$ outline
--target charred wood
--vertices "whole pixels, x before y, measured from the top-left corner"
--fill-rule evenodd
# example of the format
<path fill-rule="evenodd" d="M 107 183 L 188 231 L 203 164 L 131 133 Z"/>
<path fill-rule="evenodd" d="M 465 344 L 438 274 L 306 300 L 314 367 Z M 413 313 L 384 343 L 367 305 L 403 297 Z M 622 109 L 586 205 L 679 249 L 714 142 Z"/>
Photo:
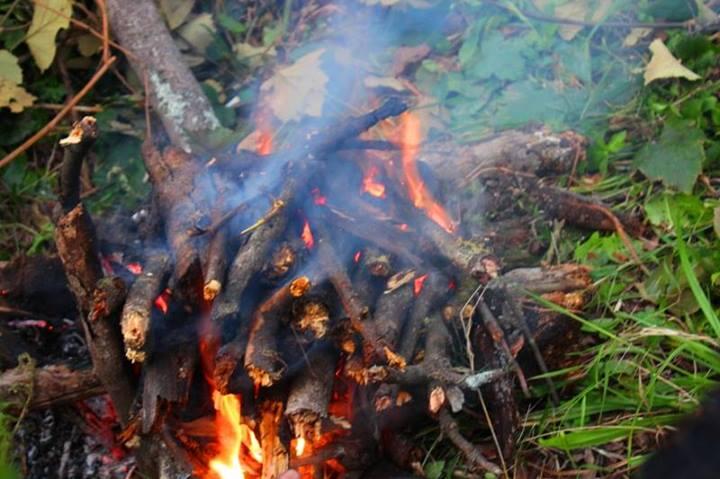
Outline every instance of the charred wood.
<path fill-rule="evenodd" d="M 287 450 L 281 441 L 280 430 L 280 426 L 282 423 L 283 407 L 283 403 L 280 401 L 269 400 L 264 402 L 260 407 L 259 439 L 262 450 L 263 463 L 261 479 L 275 479 L 288 469 L 289 463 L 289 455 Z"/>
<path fill-rule="evenodd" d="M 373 319 L 378 336 L 378 340 L 392 351 L 397 351 L 398 340 L 406 319 L 413 303 L 414 297 L 412 284 L 408 283 L 393 290 L 384 292 L 380 297 L 377 303 Z"/>
<path fill-rule="evenodd" d="M 328 417 L 328 406 L 330 401 L 334 379 L 334 373 L 339 355 L 337 351 L 330 343 L 324 342 L 315 345 L 319 352 L 310 356 L 305 368 L 292 382 L 285 409 L 285 414 L 288 418 L 292 427 L 295 437 L 302 437 L 313 443 L 321 434 L 322 420 Z"/>
<path fill-rule="evenodd" d="M 68 213 L 80 203 L 80 176 L 82 165 L 86 156 L 98 137 L 98 132 L 95 118 L 87 116 L 75 123 L 69 135 L 59 143 L 65 148 L 64 156 L 59 177 L 60 187 L 59 199 L 63 212 Z"/>
<path fill-rule="evenodd" d="M 146 359 L 147 350 L 146 345 L 151 327 L 151 318 L 155 300 L 164 288 L 171 266 L 169 257 L 164 251 L 152 251 L 148 254 L 149 260 L 143 267 L 143 271 L 130 288 L 123 310 L 121 320 L 121 327 L 125 348 L 125 353 L 130 362 L 142 362 Z"/>
<path fill-rule="evenodd" d="M 18 413 L 27 406 L 31 410 L 68 404 L 104 393 L 105 390 L 95 373 L 90 369 L 74 370 L 65 365 L 50 365 L 42 367 L 35 367 L 30 363 L 26 362 L 16 368 L 8 370 L 0 374 L 0 402 L 9 406 L 9 412 Z"/>
<path fill-rule="evenodd" d="M 8 307 L 6 315 L 12 314 L 13 309 L 19 309 L 27 312 L 24 316 L 30 316 L 34 313 L 38 313 L 48 316 L 58 316 L 73 317 L 77 312 L 77 307 L 73 300 L 61 260 L 55 256 L 26 256 L 22 255 L 15 258 L 0 268 L 0 304 Z"/>
<path fill-rule="evenodd" d="M 413 363 L 414 355 L 416 349 L 427 319 L 432 311 L 438 308 L 442 301 L 447 297 L 449 289 L 449 279 L 444 275 L 437 271 L 432 271 L 425 279 L 414 303 L 408 320 L 403 330 L 399 345 L 398 352 L 408 363 Z"/>
<path fill-rule="evenodd" d="M 257 386 L 270 386 L 281 377 L 286 368 L 277 349 L 277 334 L 282 322 L 288 320 L 290 315 L 290 308 L 292 301 L 305 295 L 311 286 L 309 278 L 302 276 L 277 289 L 260 307 L 254 315 L 245 353 L 245 368 Z"/>

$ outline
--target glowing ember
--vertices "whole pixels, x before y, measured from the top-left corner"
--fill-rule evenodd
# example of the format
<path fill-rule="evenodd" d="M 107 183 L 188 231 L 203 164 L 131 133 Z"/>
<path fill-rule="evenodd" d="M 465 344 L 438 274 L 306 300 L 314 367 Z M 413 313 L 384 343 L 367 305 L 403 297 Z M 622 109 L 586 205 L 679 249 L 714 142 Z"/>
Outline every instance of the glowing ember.
<path fill-rule="evenodd" d="M 326 197 L 321 193 L 320 189 L 316 187 L 311 190 L 311 193 L 313 197 L 314 204 L 315 204 L 319 206 L 323 206 L 327 204 L 327 197 Z"/>
<path fill-rule="evenodd" d="M 413 288 L 414 295 L 417 296 L 421 293 L 424 285 L 425 280 L 426 280 L 428 275 L 426 274 L 421 276 L 414 279 Z"/>
<path fill-rule="evenodd" d="M 267 121 L 262 120 L 258 122 L 257 130 L 256 151 L 259 155 L 266 156 L 273 152 L 273 136 L 272 131 Z"/>
<path fill-rule="evenodd" d="M 313 234 L 308 221 L 306 220 L 303 227 L 301 234 L 301 238 L 308 249 L 313 249 L 315 241 Z"/>
<path fill-rule="evenodd" d="M 362 191 L 365 192 L 374 197 L 381 198 L 385 198 L 385 185 L 375 180 L 375 178 L 379 172 L 378 168 L 373 165 L 368 168 L 362 181 Z"/>
<path fill-rule="evenodd" d="M 416 161 L 422 138 L 419 119 L 409 112 L 402 115 L 402 141 L 400 146 L 402 151 L 402 166 L 409 198 L 416 208 L 422 209 L 428 217 L 448 232 L 452 234 L 455 230 L 454 224 L 442 206 L 435 201 L 432 195 L 427 189 L 417 169 Z"/>
<path fill-rule="evenodd" d="M 160 295 L 158 295 L 154 302 L 154 306 L 164 314 L 167 314 L 169 301 L 171 294 L 170 290 L 166 288 Z"/>
<path fill-rule="evenodd" d="M 215 420 L 220 451 L 209 463 L 209 467 L 212 472 L 209 477 L 223 479 L 243 479 L 245 475 L 240 459 L 241 451 L 244 444 L 248 449 L 255 462 L 262 463 L 262 450 L 260 445 L 251 429 L 242 422 L 240 397 L 232 394 L 224 395 L 217 391 L 213 391 L 213 398 L 216 416 Z"/>
<path fill-rule="evenodd" d="M 132 262 L 134 263 L 130 263 L 126 264 L 126 268 L 134 275 L 139 275 L 142 273 L 143 269 L 141 264 L 140 263 Z"/>
<path fill-rule="evenodd" d="M 401 231 L 405 232 L 409 230 L 409 225 L 404 223 L 402 225 L 401 223 L 398 227 Z"/>
<path fill-rule="evenodd" d="M 295 442 L 295 454 L 297 457 L 301 457 L 305 451 L 306 441 L 304 437 L 298 437 Z"/>
<path fill-rule="evenodd" d="M 359 263 L 360 260 L 362 256 L 362 252 L 361 251 L 357 251 L 354 255 L 353 260 L 355 263 Z"/>

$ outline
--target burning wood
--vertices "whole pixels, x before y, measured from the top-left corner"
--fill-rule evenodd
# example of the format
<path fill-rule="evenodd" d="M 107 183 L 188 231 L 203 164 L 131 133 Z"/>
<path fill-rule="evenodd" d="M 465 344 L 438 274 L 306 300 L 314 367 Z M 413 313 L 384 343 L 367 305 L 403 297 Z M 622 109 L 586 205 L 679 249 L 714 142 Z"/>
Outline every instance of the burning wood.
<path fill-rule="evenodd" d="M 321 343 L 314 346 L 319 349 L 315 354 L 309 355 L 310 359 L 305 368 L 291 384 L 286 407 L 285 414 L 288 418 L 296 438 L 302 438 L 312 444 L 319 438 L 322 432 L 322 421 L 328 418 L 328 408 L 333 387 L 334 372 L 338 357 L 338 353 L 333 346 L 327 343 Z"/>
<path fill-rule="evenodd" d="M 148 254 L 149 259 L 143 270 L 131 287 L 124 305 L 121 320 L 121 326 L 125 347 L 125 353 L 130 362 L 143 362 L 146 357 L 146 344 L 150 330 L 152 311 L 157 297 L 161 294 L 170 271 L 169 255 L 161 251 L 155 251 Z"/>
<path fill-rule="evenodd" d="M 286 368 L 281 359 L 280 354 L 277 350 L 277 333 L 283 319 L 288 317 L 292 300 L 302 297 L 312 287 L 308 277 L 300 277 L 281 287 L 262 304 L 255 313 L 245 354 L 245 366 L 250 376 L 256 384 L 266 387 L 270 386 L 281 377 Z"/>

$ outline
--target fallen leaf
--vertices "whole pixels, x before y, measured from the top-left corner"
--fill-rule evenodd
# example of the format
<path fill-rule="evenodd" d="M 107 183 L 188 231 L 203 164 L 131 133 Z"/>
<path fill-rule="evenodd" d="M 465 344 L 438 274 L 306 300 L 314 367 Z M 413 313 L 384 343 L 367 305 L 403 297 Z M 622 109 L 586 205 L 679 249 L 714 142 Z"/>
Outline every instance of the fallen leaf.
<path fill-rule="evenodd" d="M 159 3 L 161 12 L 165 18 L 170 30 L 174 30 L 183 24 L 192 10 L 195 0 L 160 0 Z"/>
<path fill-rule="evenodd" d="M 204 53 L 207 48 L 215 38 L 216 29 L 212 15 L 208 13 L 204 13 L 194 17 L 177 30 L 178 35 L 193 48 L 196 52 Z"/>
<path fill-rule="evenodd" d="M 8 107 L 13 113 L 18 113 L 22 111 L 27 107 L 31 106 L 35 102 L 36 97 L 26 91 L 22 86 L 15 83 L 4 78 L 0 78 L 0 108 Z"/>
<path fill-rule="evenodd" d="M 632 47 L 636 45 L 641 39 L 649 35 L 652 31 L 652 29 L 646 28 L 633 28 L 630 32 L 625 38 L 623 42 L 623 47 Z"/>
<path fill-rule="evenodd" d="M 291 65 L 277 70 L 274 75 L 262 84 L 261 89 L 267 106 L 278 119 L 284 122 L 300 119 L 304 116 L 321 117 L 325 98 L 328 77 L 321 67 L 321 58 L 326 49 L 322 48 L 305 55 Z"/>
<path fill-rule="evenodd" d="M 698 176 L 702 171 L 702 166 L 705 156 L 703 144 L 706 140 L 704 132 L 685 120 L 674 120 L 666 123 L 658 140 L 643 147 L 635 158 L 635 166 L 647 177 L 654 180 L 660 180 L 666 185 L 687 193 L 691 192 Z"/>
<path fill-rule="evenodd" d="M 716 13 L 709 7 L 705 4 L 703 0 L 695 0 L 698 12 L 695 20 L 699 26 L 707 26 L 715 24 L 720 20 L 720 16 Z"/>
<path fill-rule="evenodd" d="M 97 53 L 101 50 L 102 46 L 102 41 L 95 36 L 88 34 L 84 34 L 77 37 L 78 48 L 79 52 L 85 57 L 89 57 Z"/>
<path fill-rule="evenodd" d="M 409 66 L 423 60 L 430 54 L 431 50 L 429 46 L 425 43 L 415 46 L 403 46 L 396 49 L 393 55 L 392 68 L 391 66 L 390 76 L 396 77 L 403 73 Z"/>
<path fill-rule="evenodd" d="M 0 78 L 16 84 L 22 84 L 22 71 L 19 65 L 18 60 L 13 54 L 6 50 L 0 50 Z"/>
<path fill-rule="evenodd" d="M 699 80 L 701 77 L 687 68 L 683 66 L 679 60 L 673 56 L 662 40 L 656 39 L 651 43 L 649 47 L 653 55 L 650 61 L 646 67 L 644 75 L 645 85 L 659 79 L 674 78 L 684 78 L 691 81 Z"/>
<path fill-rule="evenodd" d="M 613 4 L 613 0 L 570 0 L 570 1 L 557 5 L 551 13 L 559 18 L 575 20 L 587 20 L 591 22 L 600 22 L 609 12 Z M 561 25 L 558 30 L 559 35 L 566 41 L 572 40 L 584 27 L 579 25 Z M 533 2 L 538 9 L 546 10 L 548 6 L 555 3 L 551 0 L 533 0 Z"/>
<path fill-rule="evenodd" d="M 364 85 L 368 88 L 386 88 L 394 90 L 399 92 L 407 89 L 403 83 L 396 78 L 390 77 L 386 77 L 368 76 L 363 81 Z"/>
<path fill-rule="evenodd" d="M 27 33 L 26 42 L 37 65 L 41 71 L 46 70 L 51 64 L 55 56 L 56 50 L 55 38 L 60 29 L 68 28 L 72 12 L 72 0 L 34 0 L 34 9 L 32 21 Z"/>
<path fill-rule="evenodd" d="M 249 43 L 236 43 L 233 47 L 234 52 L 237 60 L 246 63 L 251 68 L 255 68 L 264 65 L 267 61 L 267 57 L 275 57 L 277 54 L 275 47 L 255 46 Z"/>

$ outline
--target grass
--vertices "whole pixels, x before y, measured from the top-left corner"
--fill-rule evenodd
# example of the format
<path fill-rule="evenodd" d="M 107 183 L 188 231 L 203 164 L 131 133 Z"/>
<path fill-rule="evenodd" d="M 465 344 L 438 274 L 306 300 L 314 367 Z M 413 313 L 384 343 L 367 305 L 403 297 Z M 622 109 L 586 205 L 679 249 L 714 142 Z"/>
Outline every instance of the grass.
<path fill-rule="evenodd" d="M 0 476 L 4 479 L 14 479 L 19 477 L 16 469 L 12 461 L 12 435 L 10 425 L 12 419 L 3 412 L 2 412 L 4 408 L 0 404 Z"/>

